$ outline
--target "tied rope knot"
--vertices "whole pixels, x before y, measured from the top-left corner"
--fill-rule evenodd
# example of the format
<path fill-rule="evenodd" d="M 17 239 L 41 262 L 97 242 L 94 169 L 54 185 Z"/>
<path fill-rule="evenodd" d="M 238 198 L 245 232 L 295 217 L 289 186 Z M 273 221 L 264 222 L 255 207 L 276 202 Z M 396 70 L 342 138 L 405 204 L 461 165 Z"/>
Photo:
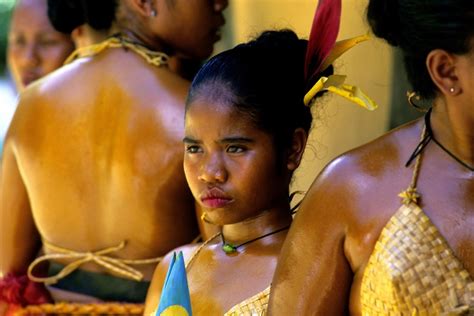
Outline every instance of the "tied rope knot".
<path fill-rule="evenodd" d="M 146 259 L 125 259 L 110 257 L 109 254 L 116 252 L 122 249 L 126 246 L 126 241 L 122 241 L 119 245 L 106 248 L 96 251 L 79 252 L 53 245 L 46 241 L 43 241 L 44 245 L 57 253 L 46 254 L 39 257 L 32 262 L 28 269 L 28 277 L 35 282 L 45 283 L 47 285 L 54 284 L 77 269 L 83 264 L 89 262 L 94 262 L 98 265 L 123 277 L 137 281 L 140 281 L 144 278 L 142 273 L 129 265 L 141 265 L 160 262 L 162 257 Z M 72 259 L 73 261 L 65 266 L 55 275 L 44 277 L 40 277 L 33 275 L 34 268 L 39 264 L 46 261 L 58 260 L 59 259 Z"/>

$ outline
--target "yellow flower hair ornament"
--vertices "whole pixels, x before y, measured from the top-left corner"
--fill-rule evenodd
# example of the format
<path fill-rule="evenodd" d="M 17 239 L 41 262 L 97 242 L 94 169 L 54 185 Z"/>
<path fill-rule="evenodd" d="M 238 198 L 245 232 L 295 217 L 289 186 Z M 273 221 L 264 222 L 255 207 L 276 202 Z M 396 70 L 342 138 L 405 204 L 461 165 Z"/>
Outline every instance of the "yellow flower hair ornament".
<path fill-rule="evenodd" d="M 309 106 L 313 103 L 318 92 L 327 91 L 334 93 L 366 109 L 371 111 L 376 109 L 378 107 L 374 100 L 373 100 L 356 86 L 344 84 L 346 77 L 345 75 L 332 75 L 328 77 L 321 77 L 307 93 L 304 97 L 304 104 Z M 340 56 L 351 48 L 360 43 L 371 38 L 367 34 L 337 42 L 327 58 L 323 63 L 321 69 L 324 70 L 328 67 Z"/>
<path fill-rule="evenodd" d="M 323 72 L 339 57 L 348 50 L 359 43 L 369 39 L 369 35 L 364 35 L 336 42 L 336 40 L 339 30 L 341 14 L 341 0 L 319 0 L 312 26 L 305 58 L 305 78 L 306 82 L 316 82 L 305 96 L 304 101 L 305 105 L 309 106 L 313 103 L 318 92 L 323 91 L 329 91 L 339 95 L 369 110 L 374 110 L 378 105 L 358 88 L 344 83 L 346 76 L 340 75 L 332 75 L 328 77 L 320 77 Z"/>

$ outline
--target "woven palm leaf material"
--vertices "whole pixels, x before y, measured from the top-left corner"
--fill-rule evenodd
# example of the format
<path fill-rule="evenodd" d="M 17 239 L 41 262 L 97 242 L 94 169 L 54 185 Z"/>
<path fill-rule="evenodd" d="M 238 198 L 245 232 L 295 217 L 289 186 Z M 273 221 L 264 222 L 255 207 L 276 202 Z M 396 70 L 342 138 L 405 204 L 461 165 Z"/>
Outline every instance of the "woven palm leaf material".
<path fill-rule="evenodd" d="M 365 270 L 361 286 L 362 315 L 437 315 L 445 313 L 449 315 L 474 315 L 474 284 L 469 274 L 463 267 L 435 226 L 417 205 L 413 203 L 407 206 L 403 205 L 390 220 L 383 230 L 376 244 Z"/>
<path fill-rule="evenodd" d="M 416 161 L 411 186 L 399 195 L 404 203 L 391 218 L 383 229 L 376 243 L 363 275 L 360 294 L 362 315 L 474 315 L 474 284 L 473 279 L 453 252 L 447 242 L 429 218 L 418 205 L 417 201 L 420 197 L 416 189 L 416 184 L 419 173 L 422 155 L 419 154 Z M 421 138 L 423 140 L 426 134 L 426 127 Z"/>
<path fill-rule="evenodd" d="M 37 315 L 41 315 L 45 314 L 50 315 L 143 315 L 144 309 L 144 304 L 103 303 L 86 304 L 68 303 L 57 303 L 53 304 L 31 305 L 16 311 L 15 316 Z"/>
<path fill-rule="evenodd" d="M 270 286 L 264 290 L 233 307 L 227 312 L 223 316 L 256 316 L 265 315 L 268 307 L 270 292 Z"/>

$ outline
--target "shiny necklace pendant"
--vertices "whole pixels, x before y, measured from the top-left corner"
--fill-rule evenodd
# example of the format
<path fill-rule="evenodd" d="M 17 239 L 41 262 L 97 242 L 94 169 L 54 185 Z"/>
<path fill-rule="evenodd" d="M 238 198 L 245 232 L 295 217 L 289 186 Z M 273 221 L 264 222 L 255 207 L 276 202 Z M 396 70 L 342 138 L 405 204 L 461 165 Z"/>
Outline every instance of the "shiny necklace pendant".
<path fill-rule="evenodd" d="M 288 229 L 290 225 L 287 226 L 279 229 L 266 234 L 255 238 L 238 245 L 234 245 L 225 241 L 224 235 L 223 235 L 221 231 L 220 235 L 222 240 L 222 250 L 227 254 L 231 254 L 237 252 L 238 248 L 266 237 Z"/>
<path fill-rule="evenodd" d="M 229 254 L 233 253 L 237 251 L 237 247 L 233 245 L 228 243 L 224 243 L 222 246 L 222 250 L 227 254 Z"/>

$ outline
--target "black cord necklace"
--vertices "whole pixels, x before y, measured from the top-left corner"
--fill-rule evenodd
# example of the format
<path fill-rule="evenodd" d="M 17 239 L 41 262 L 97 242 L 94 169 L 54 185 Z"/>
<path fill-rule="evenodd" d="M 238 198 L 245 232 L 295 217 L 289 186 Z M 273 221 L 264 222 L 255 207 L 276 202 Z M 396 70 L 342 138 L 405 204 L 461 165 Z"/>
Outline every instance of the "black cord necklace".
<path fill-rule="evenodd" d="M 263 235 L 245 242 L 238 245 L 234 245 L 225 241 L 225 238 L 222 232 L 220 235 L 221 235 L 222 243 L 222 249 L 226 254 L 230 254 L 235 252 L 241 247 L 248 244 L 264 238 L 282 231 L 289 229 L 290 225 L 284 227 L 269 233 Z"/>
<path fill-rule="evenodd" d="M 427 133 L 432 141 L 450 156 L 460 164 L 465 167 L 471 171 L 474 171 L 474 166 L 472 166 L 462 160 L 444 146 L 434 137 L 430 123 L 431 109 L 430 109 L 426 115 L 425 118 L 425 122 Z"/>

